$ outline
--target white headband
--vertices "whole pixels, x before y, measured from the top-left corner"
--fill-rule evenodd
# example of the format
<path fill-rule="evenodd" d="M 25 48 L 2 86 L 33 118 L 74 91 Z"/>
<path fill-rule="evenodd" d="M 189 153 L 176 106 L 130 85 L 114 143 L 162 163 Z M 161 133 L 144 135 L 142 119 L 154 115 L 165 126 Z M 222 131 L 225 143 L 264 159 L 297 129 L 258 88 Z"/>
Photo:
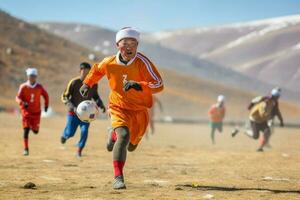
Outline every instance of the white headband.
<path fill-rule="evenodd" d="M 225 96 L 221 95 L 219 95 L 217 99 L 218 102 L 224 102 L 225 100 Z"/>
<path fill-rule="evenodd" d="M 128 27 L 126 28 L 124 28 L 118 31 L 116 35 L 116 43 L 117 43 L 121 40 L 125 38 L 133 38 L 137 40 L 139 43 L 140 37 L 140 33 L 136 30 L 134 28 Z"/>
<path fill-rule="evenodd" d="M 35 68 L 29 68 L 25 70 L 27 71 L 26 72 L 27 76 L 33 75 L 36 76 L 38 75 L 37 69 Z"/>

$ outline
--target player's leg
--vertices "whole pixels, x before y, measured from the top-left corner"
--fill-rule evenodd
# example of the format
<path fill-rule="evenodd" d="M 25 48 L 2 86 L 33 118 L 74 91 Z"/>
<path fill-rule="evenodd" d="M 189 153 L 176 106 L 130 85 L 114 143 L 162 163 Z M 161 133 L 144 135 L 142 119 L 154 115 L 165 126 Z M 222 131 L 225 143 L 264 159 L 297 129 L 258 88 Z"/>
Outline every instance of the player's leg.
<path fill-rule="evenodd" d="M 268 121 L 268 125 L 270 129 L 270 135 L 268 141 L 265 145 L 265 147 L 272 148 L 271 144 L 270 143 L 270 139 L 274 132 L 274 119 L 272 119 Z"/>
<path fill-rule="evenodd" d="M 215 123 L 212 122 L 210 123 L 211 127 L 211 133 L 210 133 L 212 144 L 215 144 L 215 135 L 216 127 Z"/>
<path fill-rule="evenodd" d="M 270 133 L 271 134 L 269 126 L 268 127 L 267 123 L 263 123 L 265 124 L 261 124 L 263 133 L 262 140 L 261 138 L 259 149 L 258 147 L 257 151 L 263 151 L 263 149 L 268 142 L 270 137 Z"/>
<path fill-rule="evenodd" d="M 24 150 L 23 155 L 25 156 L 29 155 L 29 135 L 30 129 L 29 116 L 22 116 L 22 120 L 23 132 L 23 138 Z"/>
<path fill-rule="evenodd" d="M 259 138 L 259 134 L 260 130 L 259 128 L 260 124 L 253 122 L 251 122 L 251 125 L 253 136 L 252 135 L 253 139 L 258 139 Z"/>
<path fill-rule="evenodd" d="M 80 124 L 81 134 L 80 139 L 78 143 L 78 149 L 77 156 L 80 157 L 81 157 L 83 148 L 84 148 L 88 137 L 88 132 L 90 124 L 91 123 L 80 122 Z"/>
<path fill-rule="evenodd" d="M 68 138 L 73 137 L 80 123 L 80 121 L 76 115 L 75 114 L 73 115 L 68 114 L 67 117 L 67 123 L 65 128 L 62 134 L 61 139 L 61 143 L 64 144 Z"/>
<path fill-rule="evenodd" d="M 107 129 L 108 133 L 108 137 L 106 145 L 107 150 L 110 152 L 112 151 L 115 143 L 117 139 L 117 135 L 115 131 L 112 127 L 110 127 Z"/>
<path fill-rule="evenodd" d="M 31 125 L 30 124 L 31 130 L 32 130 L 34 134 L 38 134 L 39 130 L 40 121 L 41 115 L 40 114 L 32 116 L 30 121 Z"/>
<path fill-rule="evenodd" d="M 231 132 L 231 136 L 234 137 L 239 133 L 239 128 L 240 127 L 236 126 L 235 127 Z"/>
<path fill-rule="evenodd" d="M 137 149 L 138 144 L 135 145 L 131 143 L 129 143 L 127 149 L 130 153 L 131 152 L 135 151 L 136 147 Z"/>
<path fill-rule="evenodd" d="M 258 139 L 259 137 L 259 123 L 258 123 L 251 121 L 250 122 L 250 129 L 246 130 L 246 135 L 254 139 Z"/>
<path fill-rule="evenodd" d="M 149 120 L 149 114 L 147 110 L 145 110 L 147 109 L 136 112 L 133 112 L 131 116 L 132 116 L 130 120 L 130 140 L 127 150 L 131 152 L 136 150 L 137 147 L 140 142 L 145 134 L 148 126 Z"/>
<path fill-rule="evenodd" d="M 30 155 L 29 154 L 29 146 L 28 142 L 29 136 L 30 128 L 26 127 L 27 128 L 23 128 L 23 134 L 24 150 L 23 155 L 26 156 Z"/>
<path fill-rule="evenodd" d="M 223 131 L 223 124 L 224 123 L 221 122 L 217 123 L 217 129 L 219 133 L 222 133 Z"/>
<path fill-rule="evenodd" d="M 128 127 L 124 126 L 119 127 L 115 128 L 115 131 L 117 135 L 117 139 L 114 146 L 113 151 L 113 161 L 115 180 L 113 186 L 114 189 L 125 189 L 126 187 L 124 182 L 123 169 L 123 168 L 125 164 L 127 153 L 127 149 L 126 149 L 129 142 L 129 131 Z"/>

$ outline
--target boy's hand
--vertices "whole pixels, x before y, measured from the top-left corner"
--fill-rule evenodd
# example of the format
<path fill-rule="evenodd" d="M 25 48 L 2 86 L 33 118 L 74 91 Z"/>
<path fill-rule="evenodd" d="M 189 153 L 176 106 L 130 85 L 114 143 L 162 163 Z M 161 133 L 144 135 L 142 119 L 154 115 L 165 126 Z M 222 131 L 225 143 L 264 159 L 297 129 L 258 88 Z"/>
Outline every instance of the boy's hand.
<path fill-rule="evenodd" d="M 29 105 L 28 104 L 28 103 L 24 101 L 23 100 L 22 105 L 25 109 L 27 109 Z"/>
<path fill-rule="evenodd" d="M 142 88 L 140 84 L 134 81 L 126 81 L 125 83 L 124 81 L 124 85 L 123 88 L 125 92 L 126 92 L 130 89 L 132 88 L 138 91 L 142 91 Z"/>
<path fill-rule="evenodd" d="M 83 84 L 79 90 L 80 94 L 84 97 L 87 97 L 88 96 L 88 92 L 90 88 L 88 85 L 84 84 Z"/>

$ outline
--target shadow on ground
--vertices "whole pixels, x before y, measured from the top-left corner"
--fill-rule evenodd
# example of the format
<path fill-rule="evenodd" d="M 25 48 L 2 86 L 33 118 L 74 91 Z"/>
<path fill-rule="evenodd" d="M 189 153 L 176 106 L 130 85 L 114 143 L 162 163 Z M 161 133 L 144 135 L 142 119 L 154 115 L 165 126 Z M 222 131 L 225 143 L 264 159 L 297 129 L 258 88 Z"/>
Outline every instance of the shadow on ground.
<path fill-rule="evenodd" d="M 216 191 L 233 191 L 231 192 L 238 191 L 268 191 L 274 193 L 293 193 L 300 194 L 300 190 L 290 190 L 278 189 L 260 188 L 250 188 L 244 187 L 246 188 L 240 187 L 234 187 L 216 186 L 209 186 L 193 184 L 184 184 L 180 185 L 176 185 L 176 189 L 179 190 L 185 188 L 191 188 L 203 191 L 211 190 Z"/>

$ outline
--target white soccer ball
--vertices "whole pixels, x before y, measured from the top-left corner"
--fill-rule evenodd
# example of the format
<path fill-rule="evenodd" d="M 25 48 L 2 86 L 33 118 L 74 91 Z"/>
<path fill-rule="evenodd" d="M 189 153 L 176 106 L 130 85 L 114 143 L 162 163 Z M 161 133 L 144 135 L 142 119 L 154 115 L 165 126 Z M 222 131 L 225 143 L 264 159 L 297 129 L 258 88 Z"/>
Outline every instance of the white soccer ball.
<path fill-rule="evenodd" d="M 84 101 L 83 101 L 77 106 L 76 113 L 78 117 L 81 121 L 89 123 L 97 118 L 97 117 L 99 113 L 99 109 L 95 102 L 90 100 L 86 100 Z"/>

